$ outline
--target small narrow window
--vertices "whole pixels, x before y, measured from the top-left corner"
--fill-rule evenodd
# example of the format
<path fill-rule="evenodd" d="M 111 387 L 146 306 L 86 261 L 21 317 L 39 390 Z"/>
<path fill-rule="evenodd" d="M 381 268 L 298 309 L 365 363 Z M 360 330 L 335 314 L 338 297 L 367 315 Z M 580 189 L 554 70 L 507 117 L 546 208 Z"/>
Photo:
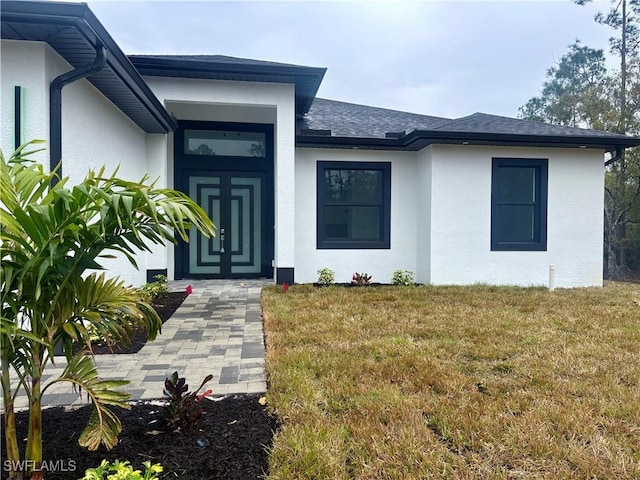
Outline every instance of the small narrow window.
<path fill-rule="evenodd" d="M 391 163 L 367 162 L 338 162 L 320 161 L 318 165 L 317 178 L 318 182 L 317 191 L 318 206 L 317 219 L 317 248 L 322 249 L 390 249 L 390 203 Z"/>
<path fill-rule="evenodd" d="M 547 251 L 547 211 L 548 159 L 526 159 L 494 158 L 492 166 L 491 242 L 491 251 Z"/>
<path fill-rule="evenodd" d="M 266 142 L 264 133 L 258 132 L 225 131 L 219 130 L 197 130 L 187 129 L 184 133 L 185 137 L 184 142 L 184 154 L 191 155 L 214 156 L 257 157 L 265 157 L 265 148 Z"/>

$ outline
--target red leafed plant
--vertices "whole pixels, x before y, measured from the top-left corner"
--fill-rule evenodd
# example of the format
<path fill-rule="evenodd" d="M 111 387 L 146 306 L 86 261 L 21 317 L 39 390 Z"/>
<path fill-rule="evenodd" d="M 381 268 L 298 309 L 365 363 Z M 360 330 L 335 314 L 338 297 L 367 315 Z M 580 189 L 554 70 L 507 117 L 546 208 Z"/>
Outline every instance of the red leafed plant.
<path fill-rule="evenodd" d="M 166 378 L 165 382 L 164 395 L 170 399 L 166 409 L 165 416 L 169 428 L 174 431 L 182 429 L 191 429 L 197 427 L 198 422 L 203 413 L 202 400 L 208 395 L 212 393 L 210 389 L 201 394 L 199 393 L 206 383 L 212 380 L 213 376 L 211 374 L 207 375 L 200 385 L 198 389 L 192 392 L 188 392 L 189 387 L 184 377 L 178 377 L 178 373 L 174 372 L 170 377 Z"/>
<path fill-rule="evenodd" d="M 286 292 L 288 291 L 290 287 L 288 283 L 286 281 L 283 285 L 283 291 Z"/>
<path fill-rule="evenodd" d="M 371 284 L 372 276 L 366 273 L 361 273 L 355 272 L 352 277 L 352 284 L 360 286 L 366 286 Z"/>

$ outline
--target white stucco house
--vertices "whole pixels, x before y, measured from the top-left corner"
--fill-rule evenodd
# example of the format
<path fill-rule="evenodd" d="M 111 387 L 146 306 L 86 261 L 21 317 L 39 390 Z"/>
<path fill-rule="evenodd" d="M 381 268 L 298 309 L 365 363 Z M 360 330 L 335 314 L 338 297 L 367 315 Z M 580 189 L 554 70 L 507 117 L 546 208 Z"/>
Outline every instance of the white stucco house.
<path fill-rule="evenodd" d="M 146 271 L 135 271 L 124 259 L 106 265 L 134 284 L 142 284 L 155 274 L 166 272 L 170 278 L 272 278 L 278 282 L 315 282 L 318 268 L 333 268 L 338 282 L 348 282 L 355 271 L 372 274 L 374 281 L 388 283 L 394 270 L 413 270 L 417 282 L 439 284 L 546 284 L 550 265 L 556 268 L 556 286 L 565 287 L 602 285 L 603 213 L 603 184 L 605 159 L 615 160 L 623 149 L 640 145 L 640 139 L 606 132 L 556 126 L 478 113 L 453 120 L 315 98 L 326 69 L 220 56 L 126 56 L 85 4 L 3 0 L 1 7 L 1 147 L 6 154 L 22 141 L 37 138 L 47 139 L 49 148 L 38 160 L 51 167 L 60 164 L 73 183 L 91 168 L 120 166 L 120 175 L 136 180 L 148 173 L 163 185 L 185 191 L 205 209 L 218 227 L 219 235 L 210 241 L 192 232 L 190 243 L 158 248 L 151 254 L 142 254 L 139 263 Z"/>

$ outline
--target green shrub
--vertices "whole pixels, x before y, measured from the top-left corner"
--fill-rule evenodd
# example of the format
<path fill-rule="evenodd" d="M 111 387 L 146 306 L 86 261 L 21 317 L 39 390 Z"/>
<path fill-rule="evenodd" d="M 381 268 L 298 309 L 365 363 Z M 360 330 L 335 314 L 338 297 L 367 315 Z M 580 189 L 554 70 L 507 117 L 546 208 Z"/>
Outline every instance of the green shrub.
<path fill-rule="evenodd" d="M 158 480 L 159 476 L 155 475 L 163 471 L 163 467 L 159 464 L 151 465 L 150 461 L 143 462 L 144 470 L 144 474 L 139 470 L 134 470 L 129 461 L 122 462 L 117 460 L 110 464 L 107 460 L 103 460 L 99 467 L 87 469 L 84 477 L 78 480 Z"/>
<path fill-rule="evenodd" d="M 409 286 L 414 285 L 414 273 L 410 271 L 406 270 L 397 270 L 393 272 L 392 279 L 392 285 L 401 286 Z"/>
<path fill-rule="evenodd" d="M 167 276 L 161 275 L 154 276 L 155 281 L 146 284 L 141 287 L 142 292 L 151 299 L 156 299 L 164 297 L 168 294 L 168 281 Z"/>
<path fill-rule="evenodd" d="M 329 285 L 335 283 L 335 275 L 334 271 L 328 268 L 322 268 L 317 271 L 318 277 L 318 284 L 323 285 Z"/>

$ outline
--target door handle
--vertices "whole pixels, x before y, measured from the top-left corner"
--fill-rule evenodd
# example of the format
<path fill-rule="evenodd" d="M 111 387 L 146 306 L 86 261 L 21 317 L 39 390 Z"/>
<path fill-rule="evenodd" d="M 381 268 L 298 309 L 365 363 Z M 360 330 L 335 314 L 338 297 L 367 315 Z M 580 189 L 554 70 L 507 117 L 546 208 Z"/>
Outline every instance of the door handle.
<path fill-rule="evenodd" d="M 220 254 L 224 254 L 225 252 L 224 244 L 225 236 L 225 230 L 226 229 L 222 228 L 220 230 L 220 239 L 221 243 Z"/>

